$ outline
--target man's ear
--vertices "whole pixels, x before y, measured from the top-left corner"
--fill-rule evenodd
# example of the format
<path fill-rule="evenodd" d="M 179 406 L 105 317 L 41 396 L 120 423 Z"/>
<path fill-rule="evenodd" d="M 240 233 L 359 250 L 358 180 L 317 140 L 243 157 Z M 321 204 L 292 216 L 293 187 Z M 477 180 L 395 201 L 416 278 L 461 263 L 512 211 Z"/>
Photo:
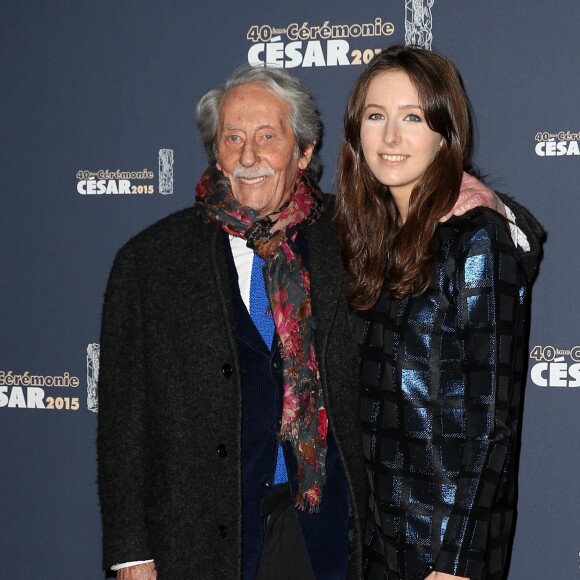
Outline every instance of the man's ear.
<path fill-rule="evenodd" d="M 299 160 L 299 169 L 304 170 L 307 168 L 312 158 L 312 157 L 316 143 L 310 143 L 306 148 Z"/>

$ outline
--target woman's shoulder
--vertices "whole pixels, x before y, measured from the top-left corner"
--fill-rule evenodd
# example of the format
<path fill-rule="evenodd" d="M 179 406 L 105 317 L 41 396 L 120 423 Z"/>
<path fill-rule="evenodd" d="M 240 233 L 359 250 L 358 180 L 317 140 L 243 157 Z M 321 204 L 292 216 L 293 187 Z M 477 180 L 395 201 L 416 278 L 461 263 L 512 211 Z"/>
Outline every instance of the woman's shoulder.
<path fill-rule="evenodd" d="M 438 226 L 437 234 L 440 244 L 444 247 L 452 243 L 455 248 L 465 249 L 475 245 L 490 249 L 497 244 L 503 245 L 508 253 L 518 253 L 511 239 L 507 220 L 497 212 L 485 207 L 477 207 L 460 216 L 454 216 Z"/>
<path fill-rule="evenodd" d="M 441 244 L 439 258 L 446 272 L 453 272 L 465 277 L 465 282 L 472 287 L 489 285 L 494 278 L 498 276 L 504 281 L 521 287 L 525 285 L 525 278 L 519 253 L 510 236 L 507 220 L 495 211 L 485 208 L 476 208 L 461 216 L 454 217 L 438 227 L 438 236 Z"/>

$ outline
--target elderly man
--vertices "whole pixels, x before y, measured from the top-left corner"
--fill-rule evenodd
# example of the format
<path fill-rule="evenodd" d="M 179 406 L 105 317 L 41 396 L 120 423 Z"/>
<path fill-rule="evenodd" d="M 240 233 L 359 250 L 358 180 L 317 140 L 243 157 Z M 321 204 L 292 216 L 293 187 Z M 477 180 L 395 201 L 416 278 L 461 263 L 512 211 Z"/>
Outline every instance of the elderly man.
<path fill-rule="evenodd" d="M 315 183 L 315 149 L 321 125 L 311 96 L 296 79 L 284 71 L 264 68 L 239 70 L 222 88 L 207 92 L 198 103 L 197 117 L 211 164 L 199 182 L 195 207 L 169 216 L 132 239 L 118 254 L 107 287 L 102 321 L 98 458 L 104 541 L 104 564 L 123 580 L 240 578 L 249 579 L 339 579 L 361 577 L 361 520 L 365 499 L 365 474 L 360 444 L 356 359 L 351 316 L 344 301 L 345 278 L 332 225 L 331 199 L 323 197 Z M 535 245 L 533 217 L 518 224 Z"/>

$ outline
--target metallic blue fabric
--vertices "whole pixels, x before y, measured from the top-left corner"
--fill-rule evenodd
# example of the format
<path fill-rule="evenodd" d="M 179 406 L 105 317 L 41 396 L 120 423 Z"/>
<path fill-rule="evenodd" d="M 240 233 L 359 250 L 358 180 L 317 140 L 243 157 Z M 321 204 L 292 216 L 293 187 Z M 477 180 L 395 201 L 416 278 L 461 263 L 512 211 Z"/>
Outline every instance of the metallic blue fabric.
<path fill-rule="evenodd" d="M 392 301 L 384 292 L 373 309 L 360 315 L 358 334 L 360 355 L 361 409 L 363 444 L 371 490 L 366 537 L 365 574 L 368 579 L 422 580 L 433 570 L 475 579 L 496 580 L 502 579 L 514 515 L 515 468 L 521 383 L 523 378 L 526 299 L 527 292 L 515 247 L 500 216 L 488 210 L 478 209 L 437 227 L 438 250 L 432 284 L 422 295 Z"/>

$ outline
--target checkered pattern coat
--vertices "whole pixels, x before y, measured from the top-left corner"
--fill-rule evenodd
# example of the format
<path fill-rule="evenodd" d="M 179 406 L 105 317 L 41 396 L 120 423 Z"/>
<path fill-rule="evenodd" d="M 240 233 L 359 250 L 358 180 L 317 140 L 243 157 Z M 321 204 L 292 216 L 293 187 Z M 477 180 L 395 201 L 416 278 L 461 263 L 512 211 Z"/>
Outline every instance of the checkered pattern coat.
<path fill-rule="evenodd" d="M 523 374 L 526 305 L 527 293 L 518 254 L 500 217 L 489 210 L 478 209 L 440 225 L 437 232 L 438 252 L 433 280 L 426 292 L 417 297 L 391 301 L 384 292 L 373 309 L 360 315 L 358 334 L 361 361 L 360 376 L 362 389 L 361 410 L 364 450 L 371 490 L 365 544 L 365 572 L 368 579 L 422 580 L 433 570 L 475 579 L 496 580 L 502 579 L 514 517 L 515 472 L 520 396 Z"/>

